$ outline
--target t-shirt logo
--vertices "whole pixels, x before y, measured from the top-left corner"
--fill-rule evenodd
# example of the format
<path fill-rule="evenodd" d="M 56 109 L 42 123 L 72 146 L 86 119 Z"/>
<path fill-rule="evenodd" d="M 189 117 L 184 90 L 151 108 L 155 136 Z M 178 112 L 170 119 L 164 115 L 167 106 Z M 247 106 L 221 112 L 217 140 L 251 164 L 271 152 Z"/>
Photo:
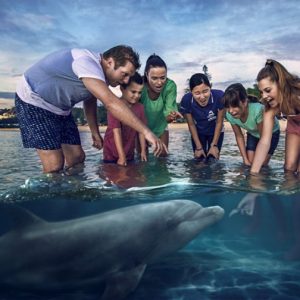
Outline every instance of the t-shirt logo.
<path fill-rule="evenodd" d="M 214 119 L 216 119 L 216 116 L 212 110 L 211 109 L 208 113 L 208 117 L 207 115 L 208 121 L 216 120 Z"/>

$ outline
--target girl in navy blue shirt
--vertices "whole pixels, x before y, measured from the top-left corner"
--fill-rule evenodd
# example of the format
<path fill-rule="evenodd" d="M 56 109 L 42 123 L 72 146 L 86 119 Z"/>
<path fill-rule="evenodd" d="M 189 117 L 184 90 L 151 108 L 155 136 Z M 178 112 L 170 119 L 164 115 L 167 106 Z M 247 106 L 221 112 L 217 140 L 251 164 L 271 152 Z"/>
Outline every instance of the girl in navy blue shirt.
<path fill-rule="evenodd" d="M 224 135 L 223 128 L 224 112 L 224 105 L 222 101 L 223 91 L 219 90 L 211 89 L 211 85 L 206 75 L 201 73 L 196 73 L 189 79 L 190 92 L 184 95 L 181 101 L 181 112 L 184 114 L 188 124 L 191 135 L 192 144 L 195 158 L 198 159 L 208 158 L 211 156 L 216 159 L 219 159 L 221 149 Z"/>

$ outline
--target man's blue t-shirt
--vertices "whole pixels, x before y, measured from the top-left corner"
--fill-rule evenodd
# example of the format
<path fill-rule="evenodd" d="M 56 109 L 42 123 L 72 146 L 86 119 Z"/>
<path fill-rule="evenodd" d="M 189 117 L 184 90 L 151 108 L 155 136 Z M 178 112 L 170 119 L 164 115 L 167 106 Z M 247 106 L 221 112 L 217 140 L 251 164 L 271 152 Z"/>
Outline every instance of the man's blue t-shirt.
<path fill-rule="evenodd" d="M 221 100 L 224 94 L 224 92 L 220 90 L 212 89 L 211 91 L 211 95 L 209 99 L 208 103 L 205 107 L 201 107 L 193 98 L 192 93 L 190 92 L 184 95 L 181 101 L 181 105 L 180 110 L 182 114 L 191 114 L 194 120 L 196 128 L 197 128 L 198 134 L 205 135 L 214 135 L 215 128 L 216 124 L 218 111 L 223 109 L 224 105 Z"/>

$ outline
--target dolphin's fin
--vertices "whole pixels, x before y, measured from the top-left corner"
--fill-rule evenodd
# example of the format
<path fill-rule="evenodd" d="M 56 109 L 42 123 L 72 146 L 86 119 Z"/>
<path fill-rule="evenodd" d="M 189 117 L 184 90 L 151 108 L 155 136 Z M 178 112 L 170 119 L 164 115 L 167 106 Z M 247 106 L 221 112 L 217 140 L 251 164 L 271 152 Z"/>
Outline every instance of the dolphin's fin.
<path fill-rule="evenodd" d="M 0 209 L 5 211 L 12 218 L 14 225 L 14 229 L 21 229 L 25 227 L 40 223 L 45 223 L 47 222 L 38 217 L 26 209 L 14 204 L 1 204 Z"/>
<path fill-rule="evenodd" d="M 122 272 L 118 272 L 111 276 L 106 282 L 106 287 L 104 292 L 100 300 L 107 300 L 116 299 L 120 300 L 125 298 L 129 294 L 135 290 L 138 285 L 147 265 L 143 264 L 127 271 Z"/>

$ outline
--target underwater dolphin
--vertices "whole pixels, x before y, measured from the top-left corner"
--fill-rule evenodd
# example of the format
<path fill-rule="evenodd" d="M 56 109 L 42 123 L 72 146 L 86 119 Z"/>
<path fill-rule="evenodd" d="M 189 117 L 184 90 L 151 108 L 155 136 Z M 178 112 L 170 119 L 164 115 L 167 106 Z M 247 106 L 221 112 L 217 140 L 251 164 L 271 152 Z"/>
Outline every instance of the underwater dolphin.
<path fill-rule="evenodd" d="M 220 220 L 224 214 L 224 210 L 218 206 L 209 207 L 205 208 L 195 202 L 187 200 L 173 200 L 164 202 L 135 205 L 77 219 L 57 222 L 46 222 L 27 210 L 13 205 L 5 205 L 15 222 L 15 228 L 0 237 L 0 286 L 24 290 L 51 291 L 80 288 L 90 285 L 103 286 L 103 291 L 101 299 L 123 299 L 136 288 L 148 264 L 156 261 L 159 257 L 172 253 L 185 245 L 199 234 L 202 230 Z"/>

